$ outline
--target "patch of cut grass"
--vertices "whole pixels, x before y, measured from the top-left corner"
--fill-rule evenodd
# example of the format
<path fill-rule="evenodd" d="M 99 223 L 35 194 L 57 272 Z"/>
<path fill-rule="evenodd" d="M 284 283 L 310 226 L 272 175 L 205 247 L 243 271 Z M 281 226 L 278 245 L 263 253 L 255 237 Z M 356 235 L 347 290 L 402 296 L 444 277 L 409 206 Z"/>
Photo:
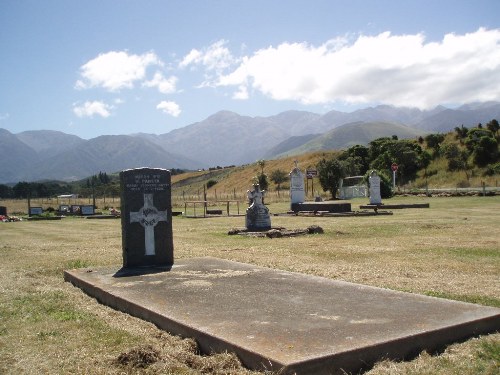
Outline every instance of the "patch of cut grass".
<path fill-rule="evenodd" d="M 481 248 L 459 247 L 449 247 L 447 248 L 434 248 L 424 249 L 423 251 L 437 255 L 444 256 L 442 255 L 449 256 L 460 258 L 475 259 L 483 259 L 487 260 L 491 258 L 492 261 L 500 257 L 500 253 L 499 249 L 493 248 Z"/>
<path fill-rule="evenodd" d="M 500 299 L 492 297 L 483 296 L 477 295 L 464 295 L 435 291 L 425 291 L 424 294 L 428 296 L 459 301 L 477 304 L 494 307 L 500 307 Z"/>
<path fill-rule="evenodd" d="M 91 263 L 87 261 L 79 259 L 75 259 L 77 260 L 72 260 L 67 262 L 66 265 L 65 269 L 72 269 L 87 268 L 91 266 Z"/>
<path fill-rule="evenodd" d="M 90 314 L 74 310 L 67 302 L 67 297 L 63 292 L 57 291 L 42 293 L 31 293 L 15 297 L 10 306 L 9 314 L 23 321 L 34 322 L 45 320 L 50 317 L 58 321 L 78 321 L 91 319 Z"/>
<path fill-rule="evenodd" d="M 498 369 L 500 369 L 500 343 L 492 340 L 485 340 L 480 343 L 480 347 L 477 354 L 479 358 L 487 361 L 491 361 L 494 366 Z"/>

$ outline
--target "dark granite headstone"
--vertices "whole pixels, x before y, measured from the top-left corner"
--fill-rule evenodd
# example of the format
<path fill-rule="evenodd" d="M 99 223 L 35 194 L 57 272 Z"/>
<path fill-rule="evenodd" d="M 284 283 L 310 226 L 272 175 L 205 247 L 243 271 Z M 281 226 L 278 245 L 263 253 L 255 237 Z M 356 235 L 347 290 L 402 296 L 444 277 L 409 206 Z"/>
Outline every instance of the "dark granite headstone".
<path fill-rule="evenodd" d="M 35 215 L 42 215 L 43 213 L 43 208 L 41 207 L 31 207 L 30 206 L 28 215 L 30 216 Z"/>
<path fill-rule="evenodd" d="M 90 215 L 94 215 L 95 213 L 95 207 L 92 205 L 83 205 L 81 206 L 80 207 L 80 214 L 84 216 Z"/>
<path fill-rule="evenodd" d="M 164 169 L 150 168 L 140 168 L 122 171 L 120 175 L 121 193 L 121 212 L 123 259 L 123 267 L 157 266 L 168 267 L 173 265 L 173 247 L 172 224 L 171 195 L 171 178 L 170 171 Z"/>
<path fill-rule="evenodd" d="M 4 206 L 0 206 L 0 215 L 7 216 L 7 207 Z"/>

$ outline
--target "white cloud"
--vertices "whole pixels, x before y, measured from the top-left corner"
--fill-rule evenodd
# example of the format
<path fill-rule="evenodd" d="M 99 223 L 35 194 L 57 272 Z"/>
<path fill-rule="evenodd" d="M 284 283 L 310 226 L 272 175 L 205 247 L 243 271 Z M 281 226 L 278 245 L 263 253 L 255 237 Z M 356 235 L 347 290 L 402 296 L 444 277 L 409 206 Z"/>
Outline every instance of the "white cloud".
<path fill-rule="evenodd" d="M 149 87 L 157 87 L 159 92 L 164 94 L 168 94 L 176 92 L 176 84 L 178 80 L 176 76 L 172 76 L 166 79 L 161 72 L 156 72 L 152 80 L 144 82 L 142 86 Z"/>
<path fill-rule="evenodd" d="M 84 117 L 92 117 L 96 115 L 106 118 L 111 115 L 111 111 L 114 107 L 103 102 L 99 101 L 87 101 L 81 105 L 74 104 L 73 111 L 75 115 L 81 118 Z"/>
<path fill-rule="evenodd" d="M 201 51 L 199 50 L 193 49 L 182 60 L 179 65 L 180 68 L 184 68 L 193 65 L 201 65 L 208 71 L 222 72 L 225 69 L 229 68 L 237 61 L 226 46 L 227 41 L 221 40 L 214 43 Z"/>
<path fill-rule="evenodd" d="M 185 56 L 181 62 L 180 61 L 179 67 L 184 68 L 192 64 L 196 64 L 200 62 L 202 58 L 202 52 L 195 49 L 192 49 L 189 53 L 189 54 Z"/>
<path fill-rule="evenodd" d="M 8 113 L 0 113 L 0 121 L 7 120 L 10 116 L 10 114 Z"/>
<path fill-rule="evenodd" d="M 81 89 L 100 87 L 110 91 L 116 91 L 126 88 L 132 88 L 135 82 L 144 79 L 147 67 L 152 65 L 162 66 L 163 64 L 156 54 L 152 52 L 140 55 L 130 54 L 124 51 L 112 51 L 100 55 L 83 65 L 80 69 L 81 79 L 76 82 L 75 87 Z"/>
<path fill-rule="evenodd" d="M 249 88 L 276 100 L 293 100 L 308 104 L 319 104 L 335 102 L 360 103 L 376 102 L 401 106 L 414 106 L 422 108 L 429 108 L 439 104 L 494 100 L 500 99 L 500 29 L 488 30 L 481 28 L 475 32 L 463 35 L 448 34 L 439 42 L 426 43 L 424 34 L 408 35 L 393 35 L 387 32 L 374 36 L 360 36 L 350 43 L 345 37 L 331 40 L 317 47 L 304 43 L 283 43 L 278 46 L 262 49 L 238 61 L 239 66 L 228 74 L 219 73 L 214 81 L 217 86 L 234 86 L 236 91 L 232 98 L 241 99 L 248 98 Z M 225 42 L 221 41 L 201 53 L 191 53 L 184 59 L 185 65 L 198 63 L 211 70 L 220 61 L 220 67 L 227 68 L 236 61 L 224 47 Z"/>
<path fill-rule="evenodd" d="M 168 114 L 174 117 L 178 117 L 179 116 L 181 112 L 180 108 L 178 104 L 172 101 L 161 101 L 157 106 L 156 108 L 162 110 L 163 112 Z"/>
<path fill-rule="evenodd" d="M 239 90 L 233 94 L 233 99 L 244 100 L 248 99 L 249 97 L 247 86 L 243 85 L 242 84 L 239 88 Z"/>

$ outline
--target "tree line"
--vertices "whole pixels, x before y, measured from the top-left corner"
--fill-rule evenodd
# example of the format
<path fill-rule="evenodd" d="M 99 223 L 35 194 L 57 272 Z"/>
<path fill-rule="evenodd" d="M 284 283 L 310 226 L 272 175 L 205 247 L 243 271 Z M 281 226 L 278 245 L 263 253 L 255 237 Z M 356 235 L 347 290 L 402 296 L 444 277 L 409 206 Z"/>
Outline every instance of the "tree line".
<path fill-rule="evenodd" d="M 39 198 L 46 198 L 66 194 L 76 194 L 82 196 L 90 196 L 94 194 L 102 195 L 103 193 L 107 193 L 113 196 L 119 196 L 119 185 L 116 179 L 112 179 L 104 171 L 90 177 L 83 181 L 72 183 L 50 182 L 29 182 L 23 181 L 19 182 L 12 187 L 4 184 L 0 184 L 0 199 L 14 199 Z"/>
<path fill-rule="evenodd" d="M 66 194 L 75 194 L 82 197 L 101 196 L 118 197 L 120 194 L 120 188 L 118 174 L 109 175 L 105 172 L 100 172 L 81 181 L 69 183 L 53 182 L 30 182 L 22 181 L 12 186 L 4 184 L 0 184 L 0 199 L 25 199 L 29 197 L 34 198 L 46 198 Z M 170 170 L 172 175 L 184 173 L 182 169 L 173 168 Z"/>
<path fill-rule="evenodd" d="M 320 183 L 324 191 L 329 191 L 334 199 L 342 178 L 349 176 L 363 175 L 368 183 L 368 175 L 371 170 L 377 170 L 381 178 L 381 193 L 383 198 L 392 196 L 391 185 L 391 165 L 394 163 L 398 165 L 398 181 L 401 186 L 416 179 L 417 173 L 422 169 L 427 176 L 427 168 L 432 161 L 439 157 L 444 157 L 447 161 L 447 171 L 464 171 L 468 180 L 471 175 L 471 170 L 476 167 L 485 169 L 485 173 L 490 175 L 500 173 L 499 132 L 500 126 L 497 120 L 493 119 L 484 126 L 480 124 L 473 128 L 469 129 L 463 126 L 454 128 L 455 138 L 459 142 L 446 140 L 446 134 L 429 134 L 416 140 L 398 140 L 397 136 L 379 138 L 369 143 L 368 147 L 357 145 L 343 151 L 329 159 L 322 159 L 317 166 Z M 421 146 L 426 145 L 426 150 Z"/>

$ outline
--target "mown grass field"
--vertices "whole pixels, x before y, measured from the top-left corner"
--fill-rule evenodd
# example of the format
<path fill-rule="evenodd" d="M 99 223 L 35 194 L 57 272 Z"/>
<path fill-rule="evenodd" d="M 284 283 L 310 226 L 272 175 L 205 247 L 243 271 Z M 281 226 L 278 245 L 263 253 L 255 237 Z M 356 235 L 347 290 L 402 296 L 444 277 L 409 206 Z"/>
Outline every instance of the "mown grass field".
<path fill-rule="evenodd" d="M 172 336 L 150 324 L 99 304 L 63 279 L 63 270 L 70 268 L 121 265 L 121 237 L 120 220 L 87 220 L 79 218 L 66 218 L 60 221 L 0 223 L 0 373 L 11 374 L 123 374 L 246 374 L 251 372 L 243 368 L 233 354 L 201 355 L 192 340 Z M 323 227 L 325 234 L 303 237 L 274 239 L 227 236 L 228 229 L 244 226 L 244 217 L 220 217 L 203 219 L 173 218 L 175 258 L 211 256 L 290 271 L 312 274 L 329 278 L 492 306 L 500 307 L 500 196 L 488 197 L 435 198 L 397 197 L 385 202 L 430 203 L 430 209 L 394 210 L 393 216 L 334 218 L 272 216 L 272 225 L 290 228 L 304 228 L 313 224 Z M 388 361 L 379 362 L 368 374 L 498 374 L 500 366 L 500 332 L 454 344 L 437 354 L 423 353 L 413 360 L 399 363 Z M 285 212 L 289 207 L 287 203 L 274 203 L 269 206 L 271 213 Z M 354 210 L 368 200 L 351 200 Z"/>

